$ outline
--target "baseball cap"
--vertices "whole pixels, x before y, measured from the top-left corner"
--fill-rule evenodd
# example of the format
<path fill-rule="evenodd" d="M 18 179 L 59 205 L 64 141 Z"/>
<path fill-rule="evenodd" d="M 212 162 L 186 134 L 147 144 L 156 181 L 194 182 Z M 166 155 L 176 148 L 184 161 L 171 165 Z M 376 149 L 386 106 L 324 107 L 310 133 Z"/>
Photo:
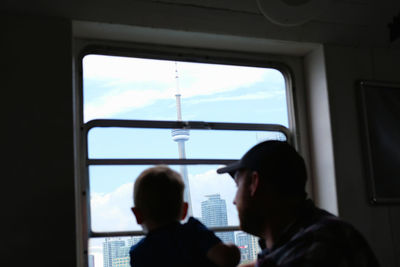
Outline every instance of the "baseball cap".
<path fill-rule="evenodd" d="M 259 172 L 261 177 L 264 177 L 284 191 L 297 192 L 299 191 L 304 192 L 305 184 L 307 179 L 307 175 L 304 160 L 298 153 L 289 143 L 284 141 L 270 140 L 259 143 L 246 152 L 240 160 L 224 167 L 217 169 L 218 174 L 229 173 L 233 178 L 237 170 L 246 169 Z"/>

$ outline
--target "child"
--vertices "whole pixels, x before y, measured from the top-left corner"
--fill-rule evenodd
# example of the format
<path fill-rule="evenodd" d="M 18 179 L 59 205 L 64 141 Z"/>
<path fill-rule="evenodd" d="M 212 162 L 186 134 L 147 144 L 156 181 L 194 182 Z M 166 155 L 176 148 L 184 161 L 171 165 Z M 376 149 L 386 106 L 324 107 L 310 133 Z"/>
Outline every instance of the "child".
<path fill-rule="evenodd" d="M 179 222 L 186 217 L 188 205 L 183 199 L 184 184 L 179 173 L 165 166 L 157 166 L 148 169 L 142 172 L 137 179 L 134 186 L 134 206 L 132 210 L 136 218 L 138 224 L 140 224 L 146 234 L 145 238 L 131 248 L 130 255 L 131 267 L 156 266 L 186 267 L 199 266 L 235 266 L 239 263 L 240 257 L 239 249 L 233 244 L 224 244 L 213 232 L 209 230 L 200 222 L 192 217 L 184 225 Z"/>

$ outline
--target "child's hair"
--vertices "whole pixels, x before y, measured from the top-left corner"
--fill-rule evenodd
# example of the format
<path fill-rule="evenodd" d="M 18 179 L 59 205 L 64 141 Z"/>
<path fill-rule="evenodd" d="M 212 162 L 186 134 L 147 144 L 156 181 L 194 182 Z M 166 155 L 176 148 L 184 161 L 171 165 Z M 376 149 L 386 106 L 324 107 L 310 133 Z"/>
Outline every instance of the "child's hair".
<path fill-rule="evenodd" d="M 183 200 L 184 183 L 179 173 L 164 165 L 160 165 L 144 170 L 137 179 L 134 185 L 134 204 L 142 213 L 146 220 L 150 220 L 154 222 L 161 223 L 178 220 L 180 219 Z"/>

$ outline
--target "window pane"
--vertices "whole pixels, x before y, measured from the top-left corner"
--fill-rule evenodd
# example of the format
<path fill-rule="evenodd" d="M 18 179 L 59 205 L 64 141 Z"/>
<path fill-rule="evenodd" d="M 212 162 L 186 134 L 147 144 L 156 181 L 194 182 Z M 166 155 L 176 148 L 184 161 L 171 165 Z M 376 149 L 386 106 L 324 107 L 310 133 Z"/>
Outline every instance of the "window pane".
<path fill-rule="evenodd" d="M 133 183 L 141 172 L 150 166 L 142 166 L 91 166 L 89 170 L 91 197 L 90 205 L 91 209 L 91 222 L 92 230 L 96 232 L 104 232 L 141 230 L 141 228 L 137 223 L 130 209 L 133 205 Z M 229 226 L 238 225 L 238 218 L 236 209 L 232 202 L 233 200 L 236 188 L 233 179 L 227 174 L 220 175 L 216 173 L 216 169 L 221 166 L 211 165 L 198 165 L 180 166 L 176 165 L 170 167 L 181 173 L 187 173 L 186 189 L 190 188 L 185 193 L 186 199 L 189 199 L 190 214 L 198 219 L 208 226 Z"/>
<path fill-rule="evenodd" d="M 277 69 L 216 64 L 196 63 L 137 58 L 96 55 L 88 55 L 83 58 L 84 114 L 84 121 L 102 118 L 123 119 L 158 120 L 177 120 L 177 114 L 176 93 L 181 94 L 181 112 L 183 120 L 190 120 L 228 122 L 264 123 L 279 124 L 288 127 L 288 119 L 285 78 Z"/>
<path fill-rule="evenodd" d="M 83 121 L 87 122 L 94 119 L 167 120 L 278 124 L 289 127 L 285 78 L 277 69 L 214 64 L 96 55 L 88 55 L 83 60 Z M 88 158 L 129 158 L 144 159 L 159 158 L 174 159 L 182 157 L 183 150 L 187 159 L 238 159 L 251 147 L 257 143 L 268 139 L 287 140 L 282 133 L 269 131 L 197 130 L 191 129 L 188 133 L 169 129 L 133 129 L 113 127 L 105 128 L 98 127 L 91 130 L 88 135 Z M 138 175 L 149 166 L 89 166 L 90 200 L 90 214 L 91 230 L 97 232 L 130 231 L 141 230 L 130 209 L 133 204 L 133 184 Z M 236 190 L 234 182 L 230 176 L 216 174 L 217 165 L 175 165 L 170 167 L 183 174 L 186 186 L 185 197 L 191 208 L 189 212 L 209 227 L 220 226 L 238 226 L 238 218 L 236 209 L 232 202 Z M 128 251 L 130 246 L 138 241 L 141 237 L 89 238 L 89 267 L 129 267 Z M 236 243 L 242 252 L 242 263 L 254 260 L 259 249 L 256 243 L 256 238 L 242 232 L 218 232 L 223 241 Z"/>
<path fill-rule="evenodd" d="M 286 137 L 281 132 L 263 131 L 245 131 L 223 130 L 193 130 L 147 129 L 123 128 L 110 127 L 104 128 L 93 128 L 89 131 L 88 140 L 89 158 L 179 158 L 179 151 L 186 154 L 186 158 L 232 159 L 238 159 L 251 147 L 257 143 L 266 140 L 286 140 Z"/>

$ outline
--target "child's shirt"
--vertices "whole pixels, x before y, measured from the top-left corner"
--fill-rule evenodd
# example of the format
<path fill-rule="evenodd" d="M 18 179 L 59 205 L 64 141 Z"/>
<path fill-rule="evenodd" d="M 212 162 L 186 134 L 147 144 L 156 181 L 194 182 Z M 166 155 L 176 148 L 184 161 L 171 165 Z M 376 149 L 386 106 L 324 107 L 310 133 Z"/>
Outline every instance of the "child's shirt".
<path fill-rule="evenodd" d="M 221 241 L 215 234 L 204 226 L 201 222 L 191 216 L 187 223 L 183 224 L 176 222 L 164 226 L 148 233 L 145 238 L 132 247 L 130 251 L 130 259 L 131 267 L 146 267 L 165 266 L 178 267 L 201 266 L 215 266 L 206 257 L 208 250 Z"/>

